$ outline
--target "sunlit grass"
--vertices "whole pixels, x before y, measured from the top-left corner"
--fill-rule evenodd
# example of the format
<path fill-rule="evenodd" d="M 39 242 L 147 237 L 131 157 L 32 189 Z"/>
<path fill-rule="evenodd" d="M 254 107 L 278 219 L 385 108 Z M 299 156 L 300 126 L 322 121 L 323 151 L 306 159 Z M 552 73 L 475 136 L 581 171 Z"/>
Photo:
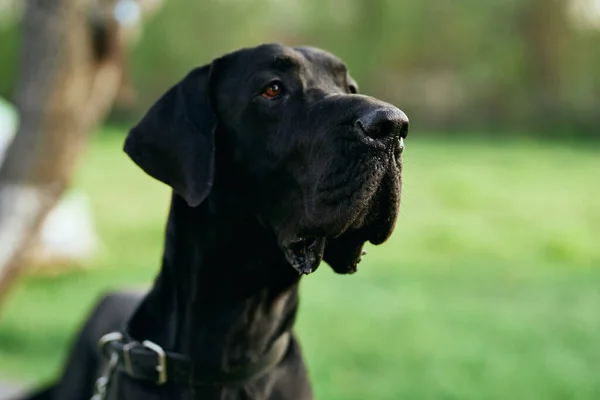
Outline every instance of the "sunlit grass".
<path fill-rule="evenodd" d="M 600 242 L 600 159 L 596 150 L 570 148 L 519 141 L 476 142 L 410 138 L 405 159 L 405 184 L 400 218 L 395 234 L 385 246 L 370 247 L 357 276 L 336 276 L 325 266 L 304 280 L 298 328 L 318 399 L 600 399 Z M 43 380 L 53 376 L 63 362 L 68 341 L 101 291 L 120 286 L 149 282 L 158 269 L 169 196 L 167 188 L 139 171 L 121 151 L 121 137 L 114 132 L 97 137 L 87 154 L 75 182 L 90 195 L 105 250 L 89 269 L 57 277 L 27 277 L 14 293 L 0 320 L 0 370 L 14 379 Z"/>

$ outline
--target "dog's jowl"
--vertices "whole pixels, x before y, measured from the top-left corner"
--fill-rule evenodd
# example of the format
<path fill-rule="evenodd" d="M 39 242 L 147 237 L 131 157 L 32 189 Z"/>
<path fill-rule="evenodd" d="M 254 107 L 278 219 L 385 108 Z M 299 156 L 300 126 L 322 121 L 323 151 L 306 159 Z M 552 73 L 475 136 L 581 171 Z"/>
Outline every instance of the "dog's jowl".
<path fill-rule="evenodd" d="M 298 285 L 302 275 L 314 272 L 323 261 L 339 273 L 355 273 L 367 241 L 377 245 L 385 242 L 394 229 L 400 201 L 403 144 L 408 130 L 408 118 L 397 107 L 360 93 L 345 64 L 329 53 L 313 48 L 294 48 L 270 44 L 232 52 L 192 71 L 167 91 L 130 131 L 123 149 L 145 173 L 173 188 L 161 269 L 151 290 L 144 295 L 114 297 L 100 303 L 81 332 L 61 381 L 37 396 L 56 399 L 89 399 L 96 389 L 96 399 L 312 399 L 311 388 L 293 327 L 298 306 Z M 100 352 L 93 350 L 101 335 L 117 331 L 103 338 Z M 100 375 L 99 388 L 93 384 Z"/>

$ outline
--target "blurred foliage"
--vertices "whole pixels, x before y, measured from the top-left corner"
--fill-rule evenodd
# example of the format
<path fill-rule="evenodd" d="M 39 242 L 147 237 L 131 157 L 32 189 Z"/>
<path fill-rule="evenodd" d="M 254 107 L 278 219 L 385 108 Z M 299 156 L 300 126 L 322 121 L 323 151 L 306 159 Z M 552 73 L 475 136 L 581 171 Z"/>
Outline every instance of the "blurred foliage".
<path fill-rule="evenodd" d="M 208 62 L 214 57 L 237 48 L 267 42 L 280 42 L 293 45 L 307 44 L 331 50 L 346 61 L 363 92 L 381 97 L 403 108 L 410 116 L 415 128 L 447 132 L 468 130 L 482 132 L 514 131 L 596 137 L 600 127 L 600 16 L 586 11 L 598 0 L 466 0 L 459 2 L 436 0 L 210 0 L 199 1 L 167 0 L 158 14 L 146 24 L 143 37 L 131 55 L 132 76 L 139 95 L 135 108 L 112 113 L 112 122 L 128 122 L 137 117 L 168 87 L 194 66 Z M 9 96 L 14 82 L 18 34 L 14 24 L 0 33 L 0 95 Z M 577 2 L 579 15 L 589 17 L 586 25 L 570 11 Z"/>

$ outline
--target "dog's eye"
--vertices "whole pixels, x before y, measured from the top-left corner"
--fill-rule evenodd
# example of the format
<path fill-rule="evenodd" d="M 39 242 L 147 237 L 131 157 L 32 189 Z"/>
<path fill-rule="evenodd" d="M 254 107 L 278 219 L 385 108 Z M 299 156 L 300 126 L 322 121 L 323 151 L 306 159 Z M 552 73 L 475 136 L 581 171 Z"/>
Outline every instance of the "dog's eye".
<path fill-rule="evenodd" d="M 348 87 L 349 92 L 352 94 L 356 94 L 358 91 L 357 87 L 355 85 L 351 84 Z"/>
<path fill-rule="evenodd" d="M 262 95 L 264 98 L 271 99 L 278 97 L 283 93 L 283 88 L 281 83 L 279 82 L 273 82 L 263 89 Z"/>

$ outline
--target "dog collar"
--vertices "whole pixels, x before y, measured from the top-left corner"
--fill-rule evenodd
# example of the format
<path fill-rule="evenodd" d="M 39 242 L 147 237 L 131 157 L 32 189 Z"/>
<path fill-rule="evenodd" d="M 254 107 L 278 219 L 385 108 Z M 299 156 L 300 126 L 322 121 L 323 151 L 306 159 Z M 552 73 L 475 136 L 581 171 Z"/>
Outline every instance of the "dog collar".
<path fill-rule="evenodd" d="M 253 379 L 265 373 L 277 365 L 283 358 L 289 346 L 290 336 L 288 332 L 284 333 L 274 342 L 269 351 L 256 362 L 238 367 L 227 371 L 215 370 L 214 367 L 194 362 L 188 357 L 184 355 L 165 351 L 158 345 L 149 341 L 139 341 L 129 340 L 120 332 L 114 332 L 103 336 L 99 342 L 100 350 L 103 356 L 108 357 L 113 365 L 113 370 L 122 371 L 132 378 L 152 382 L 159 386 L 168 382 L 185 385 L 202 386 L 207 386 L 237 384 Z"/>

